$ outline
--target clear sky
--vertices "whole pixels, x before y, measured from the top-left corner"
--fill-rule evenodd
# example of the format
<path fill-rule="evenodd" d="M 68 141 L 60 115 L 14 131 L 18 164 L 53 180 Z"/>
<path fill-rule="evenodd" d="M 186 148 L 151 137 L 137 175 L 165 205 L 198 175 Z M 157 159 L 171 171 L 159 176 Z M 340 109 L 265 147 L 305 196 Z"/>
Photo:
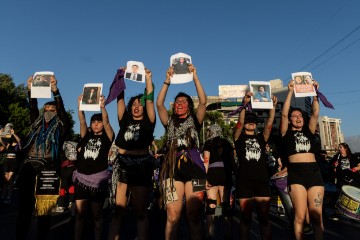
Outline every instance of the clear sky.
<path fill-rule="evenodd" d="M 103 83 L 105 97 L 118 67 L 124 66 L 128 60 L 141 61 L 153 72 L 153 81 L 155 85 L 155 98 L 163 83 L 171 54 L 182 52 L 191 55 L 193 63 L 197 68 L 199 77 L 204 86 L 207 95 L 218 95 L 218 85 L 246 84 L 250 81 L 266 81 L 279 78 L 287 84 L 293 71 L 310 71 L 320 84 L 320 89 L 335 106 L 335 111 L 321 106 L 321 115 L 342 119 L 342 129 L 346 137 L 360 134 L 359 120 L 360 90 L 359 66 L 360 54 L 360 0 L 304 0 L 300 1 L 278 0 L 255 0 L 251 1 L 235 0 L 177 1 L 155 0 L 121 1 L 117 0 L 65 0 L 61 1 L 49 0 L 3 0 L 0 4 L 1 13 L 0 30 L 0 72 L 10 74 L 17 85 L 26 82 L 27 77 L 38 71 L 54 71 L 58 81 L 58 86 L 64 99 L 65 109 L 73 109 L 77 114 L 77 96 L 81 93 L 84 83 Z M 191 95 L 196 95 L 193 82 L 180 85 L 171 85 L 166 101 L 167 107 L 178 91 L 184 91 Z M 143 92 L 145 84 L 127 82 L 126 98 Z M 115 100 L 108 108 L 111 123 L 116 132 L 118 128 Z M 162 125 L 158 119 L 155 135 L 158 139 L 164 132 Z M 78 119 L 76 114 L 75 132 L 79 131 Z M 88 119 L 94 112 L 86 112 Z"/>

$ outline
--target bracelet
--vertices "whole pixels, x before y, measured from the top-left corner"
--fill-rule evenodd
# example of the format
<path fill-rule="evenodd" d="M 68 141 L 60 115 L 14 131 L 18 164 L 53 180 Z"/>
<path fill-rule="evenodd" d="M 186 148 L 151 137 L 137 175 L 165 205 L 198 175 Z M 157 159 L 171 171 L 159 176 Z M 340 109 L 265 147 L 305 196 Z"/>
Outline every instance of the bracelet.
<path fill-rule="evenodd" d="M 170 83 L 168 83 L 164 81 L 164 84 L 168 85 L 169 87 L 170 85 Z"/>
<path fill-rule="evenodd" d="M 60 94 L 60 93 L 56 95 L 54 95 L 54 98 L 62 96 Z"/>

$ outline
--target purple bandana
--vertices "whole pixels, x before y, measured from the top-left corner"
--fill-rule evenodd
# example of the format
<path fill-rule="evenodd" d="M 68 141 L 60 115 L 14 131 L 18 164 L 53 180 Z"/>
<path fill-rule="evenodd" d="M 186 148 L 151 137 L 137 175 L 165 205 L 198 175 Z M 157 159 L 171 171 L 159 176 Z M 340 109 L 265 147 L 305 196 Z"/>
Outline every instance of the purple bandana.
<path fill-rule="evenodd" d="M 110 87 L 108 98 L 106 99 L 105 104 L 106 105 L 108 104 L 118 97 L 120 93 L 126 89 L 126 86 L 124 80 L 124 70 L 122 69 L 118 69 L 116 74 Z"/>
<path fill-rule="evenodd" d="M 246 108 L 247 107 L 249 108 L 247 109 L 251 112 L 252 112 L 252 108 L 250 102 L 244 105 L 242 105 L 235 110 L 228 114 L 228 117 L 230 117 L 240 112 L 241 112 L 241 110 Z"/>

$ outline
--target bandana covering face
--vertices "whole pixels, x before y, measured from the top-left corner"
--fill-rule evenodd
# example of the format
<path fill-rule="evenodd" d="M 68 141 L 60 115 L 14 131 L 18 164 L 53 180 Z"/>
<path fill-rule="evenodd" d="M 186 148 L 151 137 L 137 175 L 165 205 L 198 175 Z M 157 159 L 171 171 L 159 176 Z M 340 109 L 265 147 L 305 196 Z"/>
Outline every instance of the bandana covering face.
<path fill-rule="evenodd" d="M 50 122 L 53 117 L 57 115 L 57 113 L 49 111 L 45 111 L 47 112 L 44 112 L 44 118 L 46 123 Z"/>

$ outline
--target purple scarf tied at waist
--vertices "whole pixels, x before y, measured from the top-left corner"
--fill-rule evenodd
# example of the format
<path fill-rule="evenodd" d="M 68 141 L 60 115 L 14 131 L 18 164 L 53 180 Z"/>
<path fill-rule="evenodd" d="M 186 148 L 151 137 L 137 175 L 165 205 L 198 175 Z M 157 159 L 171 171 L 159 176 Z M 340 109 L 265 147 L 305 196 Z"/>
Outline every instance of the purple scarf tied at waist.
<path fill-rule="evenodd" d="M 73 173 L 73 178 L 72 176 L 74 183 L 77 179 L 79 182 L 79 183 L 87 187 L 89 187 L 93 189 L 101 189 L 106 187 L 111 176 L 111 173 L 107 170 L 105 170 L 101 172 L 89 175 L 84 174 L 80 173 L 76 170 Z"/>

